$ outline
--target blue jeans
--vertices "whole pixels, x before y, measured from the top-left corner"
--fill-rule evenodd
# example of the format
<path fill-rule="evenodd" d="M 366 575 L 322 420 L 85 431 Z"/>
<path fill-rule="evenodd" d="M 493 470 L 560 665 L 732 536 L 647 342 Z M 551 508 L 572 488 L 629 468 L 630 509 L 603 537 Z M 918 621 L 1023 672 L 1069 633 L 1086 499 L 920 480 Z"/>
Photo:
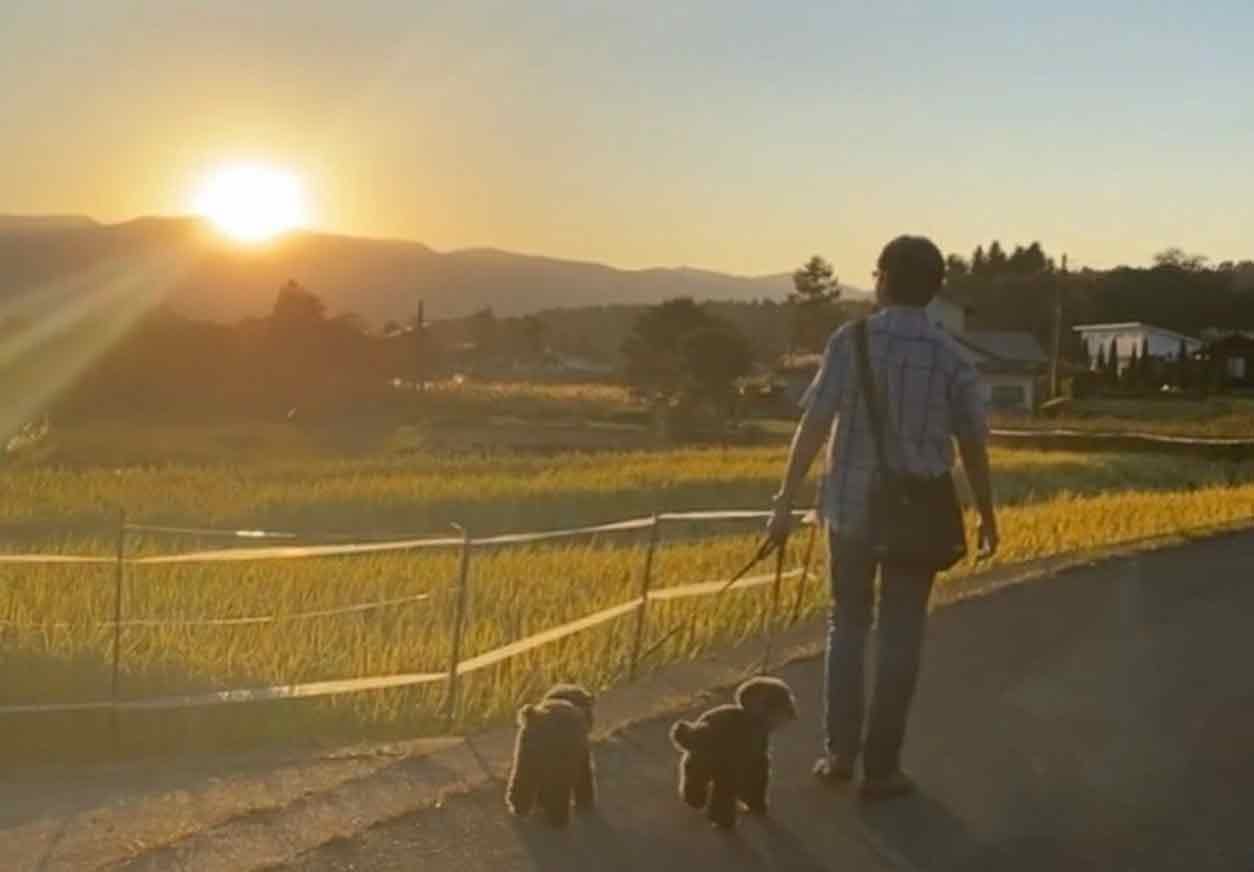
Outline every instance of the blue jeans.
<path fill-rule="evenodd" d="M 868 778 L 884 777 L 899 768 L 906 723 L 918 676 L 928 601 L 936 573 L 878 563 L 865 542 L 829 535 L 832 599 L 826 662 L 826 717 L 827 751 L 853 761 L 862 755 L 864 771 Z M 881 569 L 876 656 L 876 672 L 869 718 L 865 718 L 865 652 L 867 635 L 872 624 L 876 570 Z"/>

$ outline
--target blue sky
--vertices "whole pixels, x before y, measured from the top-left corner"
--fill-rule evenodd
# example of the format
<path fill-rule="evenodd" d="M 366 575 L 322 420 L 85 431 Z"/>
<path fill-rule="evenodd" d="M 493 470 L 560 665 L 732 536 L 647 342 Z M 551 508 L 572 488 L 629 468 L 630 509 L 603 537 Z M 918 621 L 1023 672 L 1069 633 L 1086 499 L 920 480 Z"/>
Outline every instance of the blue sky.
<path fill-rule="evenodd" d="M 6 120 L 0 176 L 0 212 L 86 212 L 106 220 L 184 211 L 195 174 L 218 163 L 247 156 L 297 170 L 309 185 L 320 226 L 339 231 L 420 239 L 440 249 L 484 245 L 634 266 L 684 264 L 751 273 L 785 270 L 817 251 L 830 257 L 846 282 L 866 286 L 878 246 L 898 232 L 927 232 L 947 250 L 966 251 L 996 235 L 1007 243 L 1040 239 L 1050 251 L 1093 266 L 1143 262 L 1170 244 L 1222 259 L 1254 256 L 1246 229 L 1254 224 L 1254 3 L 1060 2 L 1017 8 L 1004 3 L 700 2 L 400 2 L 396 0 L 236 2 L 7 0 L 0 40 L 0 112 Z"/>

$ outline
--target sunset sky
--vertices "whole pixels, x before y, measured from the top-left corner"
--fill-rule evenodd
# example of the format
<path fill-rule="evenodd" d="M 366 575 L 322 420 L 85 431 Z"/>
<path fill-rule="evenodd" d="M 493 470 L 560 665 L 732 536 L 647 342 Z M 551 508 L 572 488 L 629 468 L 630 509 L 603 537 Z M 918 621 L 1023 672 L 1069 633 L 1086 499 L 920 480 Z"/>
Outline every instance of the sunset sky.
<path fill-rule="evenodd" d="M 1254 257 L 1249 228 L 1254 225 L 1254 6 L 1249 0 L 1057 2 L 690 2 L 314 0 L 6 0 L 0 16 L 0 213 L 74 212 L 109 221 L 190 211 L 198 178 L 232 161 L 259 161 L 295 174 L 306 186 L 314 226 L 337 232 L 416 239 L 440 249 L 482 245 L 633 266 L 686 264 L 749 274 L 787 270 L 815 251 L 830 257 L 843 281 L 867 287 L 877 247 L 897 232 L 926 232 L 948 250 L 966 251 L 996 235 L 1006 242 L 1042 240 L 1050 251 L 1093 266 L 1148 262 L 1155 251 L 1173 244 L 1220 259 Z"/>

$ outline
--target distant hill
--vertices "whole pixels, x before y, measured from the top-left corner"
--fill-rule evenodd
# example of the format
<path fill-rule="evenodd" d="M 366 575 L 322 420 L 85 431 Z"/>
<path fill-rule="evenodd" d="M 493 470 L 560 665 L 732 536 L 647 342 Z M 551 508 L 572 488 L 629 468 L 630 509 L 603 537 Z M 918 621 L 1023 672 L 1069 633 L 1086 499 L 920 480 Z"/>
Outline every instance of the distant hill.
<path fill-rule="evenodd" d="M 490 305 L 498 315 L 517 315 L 548 309 L 607 304 L 650 304 L 674 296 L 724 300 L 783 299 L 791 289 L 790 274 L 744 277 L 689 268 L 624 270 L 599 264 L 511 253 L 492 249 L 470 249 L 441 253 L 417 242 L 371 239 L 314 233 L 295 233 L 269 246 L 252 250 L 227 243 L 197 219 L 147 218 L 116 225 L 100 225 L 85 218 L 0 218 L 0 299 L 43 293 L 80 284 L 86 292 L 95 280 L 82 277 L 139 274 L 150 261 L 173 257 L 180 273 L 162 293 L 169 306 L 190 316 L 229 321 L 267 313 L 281 284 L 293 278 L 324 299 L 333 313 L 355 312 L 374 324 L 411 317 L 420 298 L 425 301 L 427 317 L 457 317 Z"/>
<path fill-rule="evenodd" d="M 15 231 L 19 232 L 76 229 L 99 226 L 97 222 L 87 216 L 69 215 L 43 215 L 29 216 L 0 214 L 0 232 Z"/>

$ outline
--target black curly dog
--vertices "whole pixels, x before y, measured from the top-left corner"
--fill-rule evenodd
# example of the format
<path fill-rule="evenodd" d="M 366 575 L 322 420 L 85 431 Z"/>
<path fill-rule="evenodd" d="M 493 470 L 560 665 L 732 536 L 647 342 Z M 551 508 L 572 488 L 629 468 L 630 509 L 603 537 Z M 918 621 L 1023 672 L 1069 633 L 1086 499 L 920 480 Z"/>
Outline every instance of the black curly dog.
<path fill-rule="evenodd" d="M 588 737 L 594 720 L 592 695 L 578 685 L 560 684 L 553 687 L 538 704 L 522 706 L 518 714 L 519 728 L 506 796 L 507 806 L 514 815 L 529 815 L 538 803 L 553 826 L 564 827 L 569 823 L 571 802 L 581 810 L 591 810 L 596 804 L 595 777 Z"/>
<path fill-rule="evenodd" d="M 672 743 L 683 753 L 679 764 L 679 793 L 684 802 L 697 809 L 705 809 L 708 817 L 716 827 L 729 828 L 735 826 L 738 800 L 752 813 L 765 814 L 767 810 L 767 792 L 769 777 L 769 737 L 771 732 L 798 717 L 794 697 L 787 684 L 775 678 L 759 677 L 745 682 L 736 691 L 734 704 L 720 706 L 705 712 L 696 722 L 678 721 L 671 729 Z"/>

